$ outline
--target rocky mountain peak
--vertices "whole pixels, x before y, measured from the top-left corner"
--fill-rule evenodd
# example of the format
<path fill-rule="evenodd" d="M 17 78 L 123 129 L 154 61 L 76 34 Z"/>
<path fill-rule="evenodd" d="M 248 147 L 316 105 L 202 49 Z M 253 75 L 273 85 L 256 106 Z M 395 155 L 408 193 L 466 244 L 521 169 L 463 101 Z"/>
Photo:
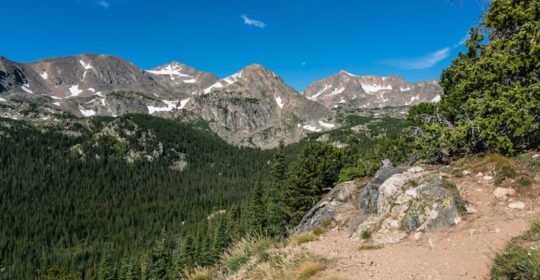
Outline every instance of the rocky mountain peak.
<path fill-rule="evenodd" d="M 243 92 L 249 93 L 254 97 L 264 94 L 271 93 L 279 95 L 296 93 L 296 91 L 289 86 L 276 74 L 262 65 L 257 64 L 253 64 L 244 68 L 238 72 L 223 79 L 217 82 L 204 90 L 206 94 L 216 90 Z"/>
<path fill-rule="evenodd" d="M 442 90 L 436 82 L 410 83 L 401 77 L 393 75 L 389 76 L 362 76 L 353 74 L 344 70 L 340 70 L 339 72 L 322 80 L 316 82 L 308 86 L 302 93 L 307 98 L 318 102 L 330 109 L 342 110 L 351 111 L 349 110 L 380 108 L 398 106 L 408 106 L 417 104 L 424 101 L 428 101 L 437 100 L 437 97 Z"/>

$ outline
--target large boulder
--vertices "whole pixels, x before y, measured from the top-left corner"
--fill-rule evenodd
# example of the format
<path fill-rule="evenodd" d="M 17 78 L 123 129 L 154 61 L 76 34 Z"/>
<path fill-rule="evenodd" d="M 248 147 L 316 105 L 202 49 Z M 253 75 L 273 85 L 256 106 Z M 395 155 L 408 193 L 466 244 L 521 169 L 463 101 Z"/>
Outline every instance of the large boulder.
<path fill-rule="evenodd" d="M 447 182 L 435 171 L 426 171 L 419 167 L 414 167 L 409 169 L 385 167 L 381 169 L 375 177 L 366 183 L 361 181 L 352 181 L 340 183 L 306 214 L 297 228 L 298 233 L 312 230 L 318 226 L 330 222 L 341 229 L 346 230 L 353 239 L 361 239 L 369 236 L 372 241 L 378 243 L 394 243 L 406 237 L 409 233 L 417 231 L 426 231 L 447 228 L 460 222 L 459 205 L 462 201 L 457 190 L 453 184 Z"/>

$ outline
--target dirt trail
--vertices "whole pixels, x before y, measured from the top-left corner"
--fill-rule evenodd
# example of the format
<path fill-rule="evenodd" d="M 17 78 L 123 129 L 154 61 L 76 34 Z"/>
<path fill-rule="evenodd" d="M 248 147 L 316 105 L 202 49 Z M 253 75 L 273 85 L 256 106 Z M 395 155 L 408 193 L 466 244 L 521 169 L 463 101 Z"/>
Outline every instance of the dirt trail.
<path fill-rule="evenodd" d="M 482 177 L 472 175 L 461 179 L 451 178 L 461 189 L 463 196 L 478 213 L 468 215 L 456 226 L 448 230 L 437 232 L 423 233 L 409 238 L 397 244 L 387 245 L 383 249 L 364 251 L 358 249 L 361 243 L 350 240 L 344 232 L 333 230 L 322 236 L 320 240 L 302 245 L 304 250 L 327 257 L 334 260 L 326 271 L 320 275 L 321 280 L 331 275 L 346 279 L 488 279 L 491 260 L 500 249 L 513 237 L 528 229 L 531 220 L 540 216 L 540 201 L 537 196 L 540 192 L 540 184 L 537 183 L 511 197 L 511 201 L 501 202 L 493 194 L 495 187 L 491 181 L 487 181 Z M 513 201 L 525 202 L 526 208 L 522 210 L 510 209 L 507 205 Z M 540 182 L 540 176 L 536 175 L 536 182 Z"/>

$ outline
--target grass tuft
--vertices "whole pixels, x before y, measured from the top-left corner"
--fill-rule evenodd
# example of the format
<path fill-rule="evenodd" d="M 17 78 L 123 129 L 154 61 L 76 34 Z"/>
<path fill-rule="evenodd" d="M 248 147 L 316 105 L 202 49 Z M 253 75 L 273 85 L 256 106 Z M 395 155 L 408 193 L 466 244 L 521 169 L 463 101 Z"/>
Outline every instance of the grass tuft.
<path fill-rule="evenodd" d="M 382 244 L 363 244 L 359 246 L 358 250 L 362 251 L 367 250 L 376 250 L 384 248 L 384 245 Z"/>
<path fill-rule="evenodd" d="M 317 235 L 318 236 L 319 236 L 326 233 L 329 230 L 326 228 L 324 228 L 320 226 L 316 227 L 313 231 L 313 234 Z"/>
<path fill-rule="evenodd" d="M 186 279 L 191 280 L 213 280 L 212 273 L 209 268 L 205 268 L 197 267 L 192 273 L 188 275 Z"/>
<path fill-rule="evenodd" d="M 318 240 L 318 236 L 312 232 L 307 232 L 305 233 L 304 233 L 292 236 L 291 240 L 289 241 L 294 245 L 299 245 L 313 241 Z"/>
<path fill-rule="evenodd" d="M 325 267 L 321 262 L 315 261 L 310 261 L 304 263 L 300 265 L 296 272 L 297 277 L 295 278 L 298 280 L 305 280 L 310 278 L 317 274 L 318 272 L 322 271 L 326 268 Z"/>

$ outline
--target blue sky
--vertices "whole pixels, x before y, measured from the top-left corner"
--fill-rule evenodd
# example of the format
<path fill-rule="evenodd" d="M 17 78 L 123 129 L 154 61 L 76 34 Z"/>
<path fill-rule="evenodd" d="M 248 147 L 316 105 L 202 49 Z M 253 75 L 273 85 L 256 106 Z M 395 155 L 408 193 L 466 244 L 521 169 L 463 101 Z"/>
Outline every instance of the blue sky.
<path fill-rule="evenodd" d="M 0 21 L 2 28 L 0 54 L 18 62 L 28 62 L 47 57 L 65 56 L 83 53 L 95 53 L 117 55 L 129 60 L 145 69 L 176 60 L 223 77 L 227 76 L 252 63 L 263 64 L 284 78 L 290 85 L 300 90 L 312 82 L 337 72 L 341 69 L 360 75 L 400 75 L 412 81 L 436 79 L 461 48 L 459 44 L 472 26 L 478 24 L 485 5 L 476 0 L 278 0 L 240 0 L 236 1 L 214 0 L 47 0 L 1 0 L 2 14 Z"/>

